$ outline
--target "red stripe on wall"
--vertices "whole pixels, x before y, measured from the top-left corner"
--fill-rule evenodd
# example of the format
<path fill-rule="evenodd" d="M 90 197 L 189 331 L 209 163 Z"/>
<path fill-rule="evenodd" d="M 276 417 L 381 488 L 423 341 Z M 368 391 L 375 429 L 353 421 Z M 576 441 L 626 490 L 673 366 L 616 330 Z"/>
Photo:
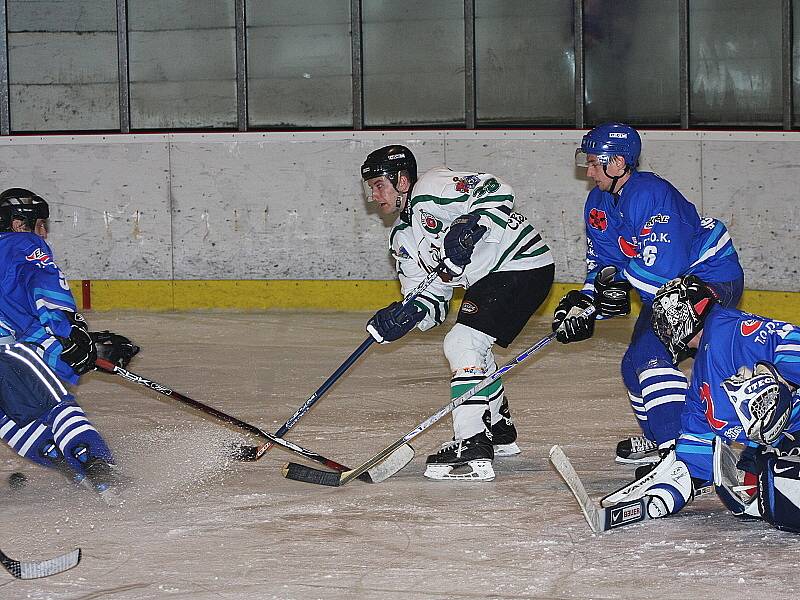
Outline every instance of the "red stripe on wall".
<path fill-rule="evenodd" d="M 82 310 L 91 310 L 91 280 L 82 280 L 81 286 L 82 290 Z"/>

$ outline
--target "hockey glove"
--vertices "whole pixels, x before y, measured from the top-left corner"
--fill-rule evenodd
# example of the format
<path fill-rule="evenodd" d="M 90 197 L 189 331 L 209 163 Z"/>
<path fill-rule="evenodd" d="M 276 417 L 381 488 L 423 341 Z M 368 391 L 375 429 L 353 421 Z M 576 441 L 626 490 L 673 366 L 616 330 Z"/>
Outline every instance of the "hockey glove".
<path fill-rule="evenodd" d="M 426 312 L 412 302 L 404 305 L 399 302 L 395 302 L 378 311 L 367 323 L 366 330 L 379 344 L 388 343 L 399 339 L 412 330 L 424 317 Z"/>
<path fill-rule="evenodd" d="M 609 318 L 628 315 L 631 311 L 631 305 L 630 296 L 631 284 L 627 281 L 606 281 L 604 277 L 598 276 L 595 281 L 595 301 L 598 311 L 598 315 L 605 318 Z M 615 268 L 611 268 L 616 272 Z"/>
<path fill-rule="evenodd" d="M 61 360 L 71 367 L 77 375 L 81 375 L 93 369 L 97 355 L 94 343 L 88 332 L 88 325 L 80 313 L 65 312 L 71 325 L 71 330 L 68 338 L 57 337 L 62 346 Z"/>
<path fill-rule="evenodd" d="M 487 231 L 487 227 L 479 224 L 479 215 L 469 213 L 458 217 L 454 220 L 445 236 L 443 247 L 444 251 L 443 264 L 455 276 L 459 276 L 464 273 L 464 268 L 470 263 L 475 244 L 480 240 Z"/>
<path fill-rule="evenodd" d="M 775 443 L 787 425 L 791 415 L 793 402 L 791 393 L 784 380 L 772 364 L 765 362 L 757 362 L 752 371 L 746 367 L 741 367 L 736 374 L 724 380 L 721 384 L 736 412 L 740 420 L 747 438 L 759 444 L 769 445 Z"/>
<path fill-rule="evenodd" d="M 586 316 L 582 314 L 585 309 L 594 305 L 592 298 L 578 290 L 572 290 L 560 300 L 555 311 L 551 329 L 556 332 L 556 338 L 563 343 L 567 343 L 585 340 L 592 337 L 596 318 L 596 313 Z"/>
<path fill-rule="evenodd" d="M 647 511 L 650 518 L 657 518 L 676 513 L 684 507 L 693 497 L 694 485 L 686 463 L 678 459 L 673 447 L 659 463 L 653 469 L 637 480 L 606 496 L 601 501 L 601 507 L 611 507 L 620 503 L 635 500 L 643 497 L 647 498 Z"/>
<path fill-rule="evenodd" d="M 134 356 L 139 352 L 140 348 L 129 339 L 124 336 L 106 330 L 98 332 L 88 332 L 95 346 L 97 357 L 103 359 L 107 360 L 122 368 L 126 368 Z"/>

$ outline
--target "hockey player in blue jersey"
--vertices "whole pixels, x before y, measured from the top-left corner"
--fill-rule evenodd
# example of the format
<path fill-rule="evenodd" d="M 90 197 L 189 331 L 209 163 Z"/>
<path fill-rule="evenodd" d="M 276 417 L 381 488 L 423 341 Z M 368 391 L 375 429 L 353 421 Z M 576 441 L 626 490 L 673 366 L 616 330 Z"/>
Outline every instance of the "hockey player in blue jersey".
<path fill-rule="evenodd" d="M 66 280 L 54 261 L 52 251 L 46 241 L 49 206 L 44 199 L 26 189 L 12 188 L 0 195 L 0 345 L 0 437 L 18 454 L 44 466 L 57 468 L 79 483 L 105 494 L 115 480 L 113 454 L 65 385 L 76 384 L 80 376 L 92 370 L 97 353 L 123 367 L 139 350 L 128 339 L 109 332 L 89 332 L 86 322 L 78 311 Z"/>
<path fill-rule="evenodd" d="M 602 504 L 609 506 L 647 496 L 649 517 L 658 517 L 677 512 L 692 499 L 694 489 L 713 480 L 723 502 L 738 516 L 762 518 L 779 528 L 800 531 L 800 381 L 800 326 L 719 306 L 714 290 L 690 274 L 671 281 L 658 292 L 653 303 L 653 328 L 668 349 L 676 363 L 694 354 L 694 363 L 682 419 L 682 429 L 676 445 L 651 472 L 644 473 L 633 483 L 605 497 Z M 745 448 L 737 462 L 730 443 L 744 444 Z M 742 471 L 750 475 L 741 481 Z"/>
<path fill-rule="evenodd" d="M 554 313 L 553 328 L 562 343 L 586 340 L 594 334 L 595 319 L 627 315 L 631 310 L 629 290 L 632 286 L 639 294 L 642 305 L 629 346 L 622 360 L 621 371 L 633 410 L 644 435 L 621 441 L 617 447 L 617 460 L 621 462 L 652 462 L 658 460 L 658 445 L 672 445 L 679 430 L 687 383 L 686 377 L 673 365 L 669 353 L 650 328 L 652 300 L 657 290 L 673 278 L 687 273 L 695 274 L 713 287 L 722 306 L 736 306 L 743 290 L 743 273 L 725 225 L 715 219 L 699 217 L 695 207 L 671 184 L 656 174 L 637 170 L 641 146 L 640 135 L 632 127 L 619 123 L 607 123 L 590 130 L 576 151 L 576 162 L 595 183 L 585 203 L 584 216 L 587 239 L 587 274 L 582 290 L 571 290 L 559 303 Z M 616 268 L 616 276 L 609 285 L 597 278 L 598 274 L 605 268 Z M 577 316 L 590 304 L 596 304 L 597 313 L 588 318 Z"/>

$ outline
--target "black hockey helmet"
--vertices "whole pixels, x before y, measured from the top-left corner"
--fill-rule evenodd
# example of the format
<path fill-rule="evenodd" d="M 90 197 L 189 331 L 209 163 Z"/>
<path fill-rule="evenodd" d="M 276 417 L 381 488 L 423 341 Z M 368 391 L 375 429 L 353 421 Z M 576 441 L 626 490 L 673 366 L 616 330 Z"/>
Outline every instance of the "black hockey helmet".
<path fill-rule="evenodd" d="M 377 177 L 386 176 L 396 189 L 398 181 L 398 175 L 403 172 L 407 172 L 412 187 L 417 180 L 417 165 L 414 155 L 407 147 L 400 145 L 390 145 L 378 149 L 370 153 L 367 157 L 361 168 L 362 179 L 366 181 Z"/>
<path fill-rule="evenodd" d="M 703 329 L 705 320 L 718 299 L 714 291 L 695 275 L 686 275 L 668 282 L 657 291 L 652 306 L 652 325 L 657 336 L 670 352 L 675 364 L 693 355 L 693 351 L 688 347 L 688 343 Z"/>
<path fill-rule="evenodd" d="M 10 231 L 13 219 L 23 220 L 31 232 L 35 229 L 37 219 L 49 219 L 49 205 L 42 197 L 26 189 L 20 188 L 11 188 L 0 193 L 0 231 Z"/>

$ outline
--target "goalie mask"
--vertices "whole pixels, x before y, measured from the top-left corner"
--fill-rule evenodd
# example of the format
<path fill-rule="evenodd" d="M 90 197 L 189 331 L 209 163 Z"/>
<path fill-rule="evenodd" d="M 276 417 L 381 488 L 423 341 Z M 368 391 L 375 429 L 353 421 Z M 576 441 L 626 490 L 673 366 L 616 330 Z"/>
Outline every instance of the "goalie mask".
<path fill-rule="evenodd" d="M 38 219 L 49 219 L 49 206 L 45 200 L 31 191 L 21 188 L 10 188 L 0 193 L 0 232 L 11 231 L 13 220 L 20 220 L 24 221 L 29 231 L 34 231 Z"/>
<path fill-rule="evenodd" d="M 705 319 L 716 301 L 716 295 L 704 282 L 694 275 L 687 275 L 672 280 L 659 289 L 653 301 L 652 325 L 658 337 L 671 354 L 675 365 L 694 354 L 687 344 L 703 329 Z"/>

